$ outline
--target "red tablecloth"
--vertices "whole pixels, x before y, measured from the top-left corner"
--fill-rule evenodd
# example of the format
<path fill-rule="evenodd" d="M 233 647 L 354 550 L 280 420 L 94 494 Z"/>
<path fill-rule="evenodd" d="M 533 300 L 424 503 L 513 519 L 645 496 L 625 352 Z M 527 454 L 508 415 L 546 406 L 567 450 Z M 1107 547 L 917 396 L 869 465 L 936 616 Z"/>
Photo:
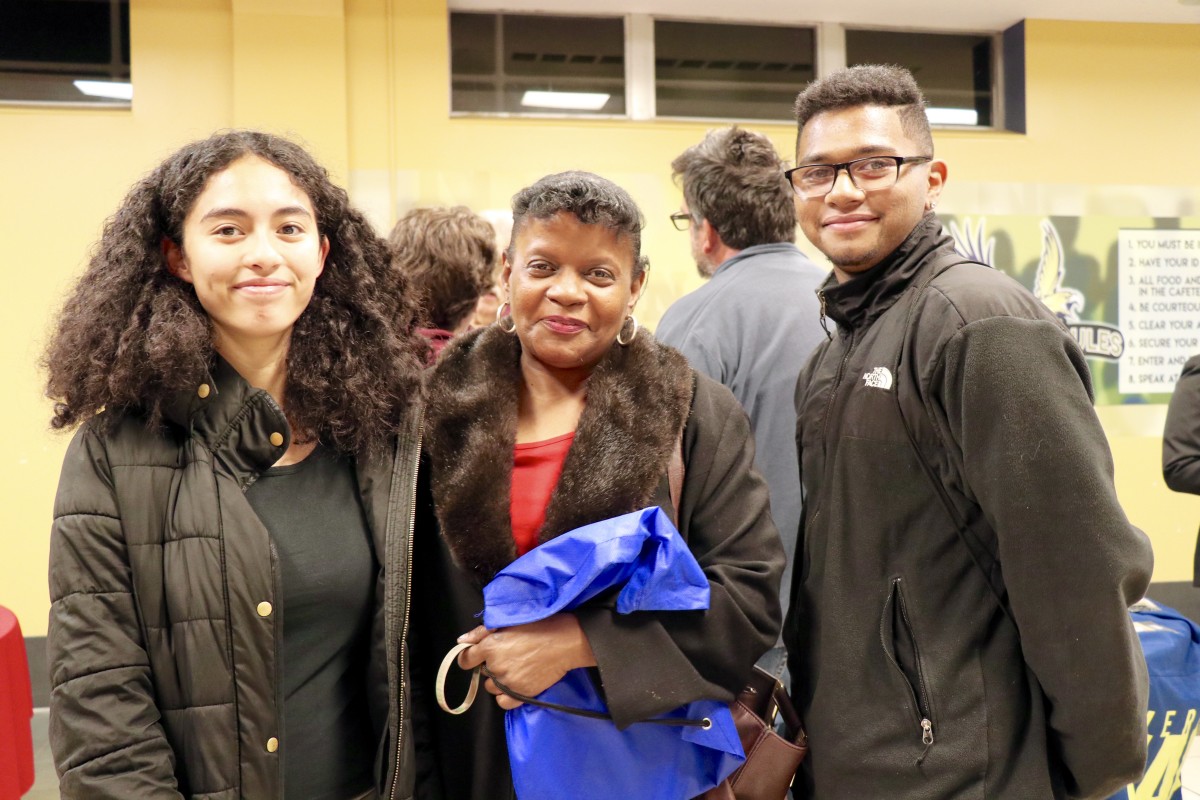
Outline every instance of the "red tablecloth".
<path fill-rule="evenodd" d="M 0 605 L 0 800 L 17 800 L 34 784 L 34 767 L 31 731 L 32 705 L 31 688 L 23 638 L 18 621 L 12 612 Z"/>

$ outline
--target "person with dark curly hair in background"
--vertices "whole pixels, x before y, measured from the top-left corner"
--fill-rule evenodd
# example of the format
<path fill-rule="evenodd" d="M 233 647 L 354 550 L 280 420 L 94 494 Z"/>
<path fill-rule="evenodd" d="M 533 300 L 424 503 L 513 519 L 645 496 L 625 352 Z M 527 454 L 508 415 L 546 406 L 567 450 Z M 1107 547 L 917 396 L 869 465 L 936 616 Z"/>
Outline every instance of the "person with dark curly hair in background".
<path fill-rule="evenodd" d="M 397 221 L 388 238 L 394 252 L 394 264 L 408 277 L 413 295 L 422 305 L 420 334 L 430 346 L 428 362 L 432 363 L 451 338 L 470 329 L 479 298 L 491 287 L 493 272 L 497 263 L 497 250 L 494 230 L 488 222 L 462 205 L 449 208 L 416 208 Z"/>
<path fill-rule="evenodd" d="M 420 347 L 402 274 L 391 268 L 389 248 L 307 152 L 287 140 L 257 132 L 232 130 L 185 146 L 136 183 L 106 227 L 90 263 L 63 309 L 45 357 L 55 429 L 80 426 L 66 454 L 55 504 L 50 561 L 51 744 L 64 798 L 322 798 L 411 797 L 413 783 L 411 722 L 402 696 L 409 550 L 420 424 Z"/>

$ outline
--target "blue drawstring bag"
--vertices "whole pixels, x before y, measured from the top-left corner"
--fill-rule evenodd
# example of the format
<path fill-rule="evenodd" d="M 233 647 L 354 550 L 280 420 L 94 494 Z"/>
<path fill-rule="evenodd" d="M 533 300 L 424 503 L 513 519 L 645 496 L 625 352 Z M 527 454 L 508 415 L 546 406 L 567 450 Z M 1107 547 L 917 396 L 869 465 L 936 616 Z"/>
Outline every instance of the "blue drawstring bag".
<path fill-rule="evenodd" d="M 1130 610 L 1144 652 L 1149 676 L 1149 710 L 1147 724 L 1149 748 L 1146 768 L 1141 780 L 1116 794 L 1109 800 L 1180 800 L 1182 793 L 1180 770 L 1188 745 L 1200 724 L 1200 627 L 1173 609 L 1143 599 Z"/>
<path fill-rule="evenodd" d="M 710 727 L 635 723 L 620 731 L 611 720 L 593 719 L 530 704 L 506 712 L 505 725 L 513 781 L 519 800 L 610 800 L 617 797 L 644 800 L 688 800 L 716 786 L 746 759 L 727 703 L 705 700 L 692 702 L 660 717 L 684 720 L 709 719 Z M 484 588 L 484 625 L 493 630 L 537 621 L 578 606 L 606 590 L 620 586 L 615 609 L 622 614 L 638 611 L 706 610 L 709 605 L 709 582 L 669 518 L 657 506 L 571 530 L 529 551 L 506 567 Z M 538 696 L 537 700 L 605 714 L 608 709 L 586 670 L 577 668 Z"/>

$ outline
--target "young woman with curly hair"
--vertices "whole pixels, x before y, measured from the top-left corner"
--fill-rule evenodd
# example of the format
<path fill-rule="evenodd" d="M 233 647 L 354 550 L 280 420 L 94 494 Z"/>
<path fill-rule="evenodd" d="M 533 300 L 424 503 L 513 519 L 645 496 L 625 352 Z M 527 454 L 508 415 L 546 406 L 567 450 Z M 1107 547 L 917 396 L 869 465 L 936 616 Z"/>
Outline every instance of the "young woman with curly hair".
<path fill-rule="evenodd" d="M 418 341 L 412 335 L 413 309 L 387 247 L 308 153 L 284 138 L 233 130 L 187 145 L 137 183 L 107 225 L 91 262 L 66 303 L 45 358 L 56 429 L 81 425 L 67 452 L 55 504 L 50 563 L 51 739 L 63 796 L 97 798 L 350 798 L 411 796 L 414 777 L 403 655 L 420 421 Z"/>

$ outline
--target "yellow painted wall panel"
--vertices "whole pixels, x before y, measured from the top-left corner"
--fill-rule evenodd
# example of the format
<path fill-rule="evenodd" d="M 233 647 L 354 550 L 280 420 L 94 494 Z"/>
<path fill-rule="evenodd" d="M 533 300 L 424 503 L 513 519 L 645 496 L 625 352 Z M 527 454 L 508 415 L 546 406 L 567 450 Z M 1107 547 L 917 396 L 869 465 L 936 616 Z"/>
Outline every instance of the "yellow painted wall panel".
<path fill-rule="evenodd" d="M 24 108 L 0 108 L 0 240 L 4 241 L 9 285 L 0 295 L 5 390 L 0 396 L 0 413 L 7 422 L 0 474 L 4 500 L 4 531 L 0 540 L 0 603 L 15 610 L 27 635 L 44 635 L 48 605 L 46 570 L 52 502 L 67 436 L 49 432 L 50 405 L 42 396 L 44 377 L 36 365 L 54 315 L 71 283 L 86 262 L 90 247 L 132 183 L 180 144 L 230 124 L 230 30 L 227 0 L 133 0 L 131 20 L 132 78 L 136 88 L 131 110 Z"/>
<path fill-rule="evenodd" d="M 132 63 L 136 97 L 131 111 L 0 108 L 0 227 L 11 280 L 0 300 L 5 388 L 0 405 L 9 429 L 0 472 L 5 491 L 5 535 L 0 550 L 0 602 L 17 610 L 28 635 L 44 634 L 47 603 L 45 573 L 51 503 L 66 437 L 46 431 L 49 408 L 35 362 L 63 292 L 80 270 L 103 222 L 135 179 L 177 146 L 222 127 L 256 125 L 300 136 L 384 229 L 412 205 L 463 203 L 479 208 L 506 207 L 513 192 L 549 171 L 577 168 L 598 171 L 629 189 L 648 216 L 643 248 L 652 261 L 651 281 L 638 316 L 652 326 L 675 298 L 699 285 L 686 240 L 666 219 L 681 201 L 669 173 L 669 162 L 715 122 L 459 118 L 450 116 L 448 23 L 446 0 L 132 0 Z M 1200 26 L 1116 25 L 1032 20 L 1027 24 L 1028 134 L 937 131 L 934 139 L 954 181 L 1094 185 L 1200 186 L 1200 160 L 1164 158 L 1191 153 L 1200 113 Z M 1174 495 L 1161 482 L 1158 459 L 1162 406 L 1099 409 L 1114 451 L 1119 492 L 1132 519 L 1150 533 L 1158 555 L 1156 580 L 1187 580 L 1200 499 Z M 756 125 L 789 158 L 795 145 L 791 124 Z"/>
<path fill-rule="evenodd" d="M 346 34 L 343 4 L 340 0 L 305 0 L 299 13 L 293 13 L 291 2 L 268 2 L 264 0 L 234 0 L 232 10 L 233 44 L 233 126 L 274 131 L 303 142 L 343 185 L 349 170 L 347 137 L 346 66 Z"/>

